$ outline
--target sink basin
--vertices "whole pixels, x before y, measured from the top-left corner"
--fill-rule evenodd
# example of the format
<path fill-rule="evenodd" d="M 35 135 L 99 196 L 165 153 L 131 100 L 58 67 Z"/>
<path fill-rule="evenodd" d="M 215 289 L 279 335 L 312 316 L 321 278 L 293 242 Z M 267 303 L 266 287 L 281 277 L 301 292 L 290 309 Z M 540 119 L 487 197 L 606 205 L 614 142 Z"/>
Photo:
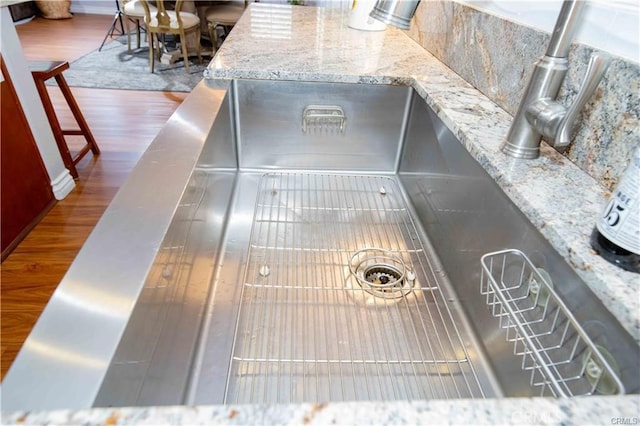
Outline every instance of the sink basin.
<path fill-rule="evenodd" d="M 639 346 L 469 154 L 418 94 L 403 86 L 238 80 L 231 82 L 207 130 L 205 141 L 156 251 L 121 334 L 98 383 L 93 383 L 93 406 L 114 406 L 329 401 L 558 396 L 558 385 L 571 394 L 636 393 L 640 390 Z M 517 328 L 509 319 L 516 315 L 487 295 L 481 258 L 506 249 L 516 249 L 528 259 L 534 272 L 520 273 L 520 285 L 535 276 L 562 302 L 544 303 L 528 287 L 522 297 L 534 302 L 531 311 L 540 314 L 542 324 L 562 303 L 562 314 L 546 334 L 562 336 L 554 349 L 571 352 L 562 362 L 574 369 L 549 382 L 544 370 L 565 371 L 551 355 L 543 368 L 528 346 L 533 327 Z M 619 377 L 610 388 L 588 378 L 585 370 L 594 344 L 610 366 L 601 368 Z M 19 379 L 20 367 L 9 378 L 9 384 Z M 503 259 L 503 279 L 510 264 Z"/>

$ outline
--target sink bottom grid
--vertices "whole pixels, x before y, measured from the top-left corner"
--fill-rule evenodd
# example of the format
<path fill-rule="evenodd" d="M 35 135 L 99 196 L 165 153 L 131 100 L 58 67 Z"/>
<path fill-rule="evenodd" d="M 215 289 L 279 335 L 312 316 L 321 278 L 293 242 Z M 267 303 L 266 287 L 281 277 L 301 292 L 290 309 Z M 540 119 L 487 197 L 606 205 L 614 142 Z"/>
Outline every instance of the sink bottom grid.
<path fill-rule="evenodd" d="M 446 279 L 424 235 L 417 229 L 395 178 L 386 176 L 276 173 L 264 175 L 260 181 L 253 220 L 253 225 L 225 397 L 225 403 L 278 403 L 318 401 L 425 399 L 484 397 L 484 392 L 472 361 L 474 349 L 465 342 L 456 311 L 448 301 Z M 359 284 L 349 267 L 352 256 L 360 250 L 379 248 L 392 254 L 406 266 L 410 284 L 400 292 L 385 289 L 373 291 Z"/>

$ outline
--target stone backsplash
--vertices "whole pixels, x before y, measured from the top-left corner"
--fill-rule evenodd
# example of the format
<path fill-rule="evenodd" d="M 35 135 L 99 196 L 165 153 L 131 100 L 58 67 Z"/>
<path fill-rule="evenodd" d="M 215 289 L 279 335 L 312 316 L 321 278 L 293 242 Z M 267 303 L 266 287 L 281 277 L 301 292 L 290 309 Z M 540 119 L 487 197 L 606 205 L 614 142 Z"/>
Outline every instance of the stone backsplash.
<path fill-rule="evenodd" d="M 514 115 L 526 86 L 535 61 L 544 54 L 550 38 L 548 33 L 492 15 L 453 1 L 422 1 L 417 10 L 409 35 L 427 50 L 508 112 Z M 606 75 L 583 112 L 582 119 L 577 123 L 574 141 L 564 154 L 572 161 L 607 188 L 612 189 L 628 163 L 633 149 L 640 140 L 640 64 L 614 56 Z M 573 43 L 569 57 L 569 70 L 559 96 L 566 106 L 574 97 L 582 81 L 590 55 L 594 49 L 585 45 Z"/>

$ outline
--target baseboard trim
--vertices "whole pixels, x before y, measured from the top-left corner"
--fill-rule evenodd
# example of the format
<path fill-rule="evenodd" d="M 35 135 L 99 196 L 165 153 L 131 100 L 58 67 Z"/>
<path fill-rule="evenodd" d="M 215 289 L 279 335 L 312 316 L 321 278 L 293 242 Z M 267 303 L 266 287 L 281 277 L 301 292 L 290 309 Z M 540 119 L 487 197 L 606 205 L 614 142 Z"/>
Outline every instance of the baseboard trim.
<path fill-rule="evenodd" d="M 108 15 L 115 15 L 116 11 L 115 4 L 109 2 L 109 6 L 102 4 L 105 2 L 88 2 L 78 3 L 74 1 L 71 3 L 71 7 L 70 9 L 71 13 L 85 14 Z"/>
<path fill-rule="evenodd" d="M 75 187 L 75 183 L 72 177 L 67 169 L 66 168 L 56 179 L 52 180 L 51 184 L 53 193 L 56 200 L 61 200 L 65 198 Z"/>

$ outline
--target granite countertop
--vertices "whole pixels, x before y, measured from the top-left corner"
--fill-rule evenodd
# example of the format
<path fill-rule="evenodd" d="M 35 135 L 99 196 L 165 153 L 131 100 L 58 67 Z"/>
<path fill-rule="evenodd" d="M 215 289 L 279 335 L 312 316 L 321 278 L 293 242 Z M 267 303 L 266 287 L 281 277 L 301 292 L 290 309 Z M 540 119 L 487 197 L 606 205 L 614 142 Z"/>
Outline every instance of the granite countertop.
<path fill-rule="evenodd" d="M 238 78 L 408 85 L 414 88 L 458 137 L 467 149 L 503 189 L 513 201 L 578 273 L 636 340 L 640 342 L 640 301 L 638 297 L 638 276 L 622 271 L 599 258 L 588 248 L 588 236 L 608 194 L 598 183 L 564 157 L 545 145 L 538 161 L 518 161 L 506 157 L 498 150 L 512 120 L 510 116 L 413 41 L 402 31 L 390 28 L 382 32 L 361 32 L 347 27 L 348 10 L 270 5 L 258 3 L 250 7 L 217 53 L 206 72 L 207 79 L 233 79 Z M 395 424 L 399 423 L 512 424 L 550 424 L 567 423 L 638 424 L 640 420 L 640 395 L 562 399 L 540 398 L 520 398 L 477 400 L 451 400 L 312 404 L 126 408 L 110 408 L 73 411 L 67 410 L 37 413 L 3 413 L 2 424 L 47 424 L 273 424 Z"/>
<path fill-rule="evenodd" d="M 40 425 L 52 424 L 71 425 L 162 425 L 166 424 L 203 425 L 259 425 L 263 424 L 318 425 L 355 425 L 434 424 L 487 425 L 506 424 L 521 425 L 544 424 L 619 424 L 636 425 L 640 420 L 640 402 L 638 398 L 602 397 L 556 400 L 543 398 L 527 399 L 460 400 L 454 401 L 437 400 L 431 401 L 367 402 L 354 402 L 319 404 L 209 406 L 189 407 L 111 408 L 72 411 L 68 410 L 41 413 L 2 415 L 2 425 L 15 424 Z"/>

